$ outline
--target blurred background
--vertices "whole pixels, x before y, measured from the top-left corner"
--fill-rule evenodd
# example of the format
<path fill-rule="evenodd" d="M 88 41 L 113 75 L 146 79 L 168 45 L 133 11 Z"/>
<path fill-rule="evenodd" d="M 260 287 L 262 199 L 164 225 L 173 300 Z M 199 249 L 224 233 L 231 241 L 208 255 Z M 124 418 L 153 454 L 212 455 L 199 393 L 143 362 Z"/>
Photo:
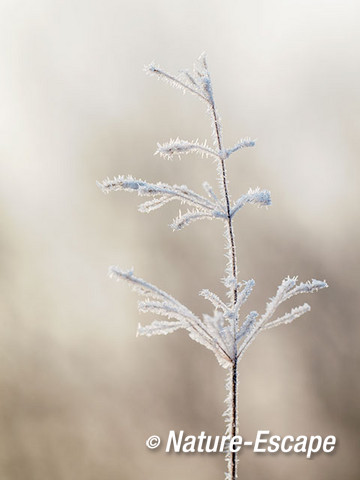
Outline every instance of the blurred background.
<path fill-rule="evenodd" d="M 246 309 L 262 311 L 284 276 L 297 274 L 301 280 L 325 278 L 331 287 L 288 306 L 309 302 L 313 310 L 290 326 L 268 331 L 252 345 L 240 366 L 240 431 L 249 440 L 262 428 L 279 435 L 337 435 L 336 453 L 307 459 L 298 455 L 255 455 L 249 451 L 240 453 L 239 478 L 296 479 L 356 479 L 360 478 L 359 287 L 359 240 L 360 60 L 359 2 L 355 0 L 278 0 L 200 1 L 44 0 L 0 0 L 0 207 L 1 211 L 0 272 L 0 478 L 4 480 L 57 480 L 204 479 L 223 479 L 224 461 L 222 455 L 171 455 L 144 447 L 147 437 L 156 433 L 165 440 L 170 429 L 183 430 L 189 434 L 223 434 L 224 373 L 210 352 L 191 341 L 185 332 L 158 338 L 135 338 L 137 324 L 153 320 L 137 313 L 137 297 L 126 285 L 107 278 L 108 265 L 117 264 L 163 288 L 200 314 L 212 311 L 206 301 L 197 296 L 200 289 L 208 288 L 223 296 L 222 278 L 225 263 L 221 222 L 200 222 L 174 234 L 168 226 L 179 209 L 174 203 L 147 216 L 137 212 L 138 198 L 126 192 L 103 195 L 94 183 L 109 176 L 130 173 L 143 179 L 183 184 L 199 191 L 204 180 L 215 183 L 215 165 L 208 159 L 192 156 L 170 162 L 153 155 L 157 143 L 173 138 L 210 139 L 209 119 L 201 102 L 143 74 L 142 67 L 154 60 L 171 73 L 191 66 L 200 53 L 207 51 L 217 105 L 223 120 L 225 144 L 230 147 L 244 135 L 258 139 L 257 147 L 234 154 L 228 165 L 231 193 L 234 199 L 251 187 L 269 188 L 274 205 L 267 210 L 248 207 L 237 217 L 236 230 L 240 279 L 255 278 L 257 287 Z"/>

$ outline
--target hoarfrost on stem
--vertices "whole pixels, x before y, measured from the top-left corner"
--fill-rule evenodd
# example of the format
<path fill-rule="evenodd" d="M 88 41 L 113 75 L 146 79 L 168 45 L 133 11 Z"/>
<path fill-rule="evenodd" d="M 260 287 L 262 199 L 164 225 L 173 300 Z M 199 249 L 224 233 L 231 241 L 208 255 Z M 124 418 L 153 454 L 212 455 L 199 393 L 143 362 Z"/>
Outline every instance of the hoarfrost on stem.
<path fill-rule="evenodd" d="M 200 219 L 218 219 L 224 222 L 225 230 L 225 255 L 228 261 L 223 282 L 227 289 L 228 300 L 221 300 L 218 295 L 206 289 L 200 291 L 200 295 L 210 302 L 214 308 L 213 315 L 204 314 L 201 318 L 169 294 L 144 280 L 135 276 L 132 271 L 125 271 L 115 267 L 110 267 L 110 277 L 127 281 L 143 298 L 139 303 L 139 311 L 150 312 L 165 318 L 165 320 L 155 320 L 150 325 L 138 326 L 137 335 L 166 335 L 180 329 L 185 329 L 193 340 L 203 345 L 214 353 L 220 365 L 228 370 L 226 386 L 227 392 L 225 418 L 228 435 L 235 436 L 238 431 L 238 413 L 237 398 L 238 376 L 238 362 L 259 333 L 277 326 L 290 323 L 310 310 L 310 306 L 306 303 L 292 309 L 274 320 L 274 315 L 281 304 L 296 295 L 304 293 L 312 293 L 327 286 L 325 281 L 314 280 L 297 283 L 297 277 L 286 277 L 279 286 L 274 296 L 267 302 L 264 314 L 252 311 L 246 315 L 240 311 L 254 289 L 255 280 L 239 281 L 237 268 L 236 247 L 233 226 L 234 216 L 247 204 L 253 204 L 259 207 L 267 207 L 271 205 L 270 192 L 257 187 L 240 196 L 237 201 L 232 202 L 229 193 L 226 163 L 231 155 L 242 149 L 255 146 L 255 142 L 246 136 L 233 147 L 225 148 L 223 144 L 221 121 L 215 106 L 212 84 L 205 56 L 201 55 L 192 72 L 182 71 L 177 75 L 168 74 L 153 63 L 146 68 L 147 73 L 154 75 L 187 93 L 191 93 L 205 102 L 211 119 L 213 148 L 205 142 L 183 140 L 179 138 L 157 146 L 156 154 L 168 159 L 186 154 L 196 153 L 214 159 L 217 165 L 219 193 L 215 193 L 213 187 L 205 182 L 203 186 L 206 193 L 206 197 L 189 189 L 186 185 L 171 185 L 161 182 L 153 183 L 123 175 L 97 183 L 104 193 L 108 193 L 120 190 L 137 192 L 139 196 L 152 197 L 139 206 L 139 211 L 148 213 L 176 200 L 192 209 L 174 219 L 171 225 L 174 230 L 178 230 Z M 233 480 L 237 479 L 237 453 L 228 453 L 226 457 L 228 468 L 226 479 Z"/>

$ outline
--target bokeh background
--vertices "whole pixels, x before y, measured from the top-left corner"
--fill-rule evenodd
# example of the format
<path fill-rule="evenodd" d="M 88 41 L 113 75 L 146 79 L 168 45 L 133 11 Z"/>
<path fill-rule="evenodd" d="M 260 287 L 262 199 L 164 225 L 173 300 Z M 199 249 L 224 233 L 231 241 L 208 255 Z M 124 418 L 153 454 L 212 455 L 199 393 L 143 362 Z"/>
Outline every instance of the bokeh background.
<path fill-rule="evenodd" d="M 240 418 L 242 435 L 251 439 L 259 429 L 269 429 L 274 434 L 337 435 L 338 446 L 334 455 L 319 455 L 310 460 L 294 455 L 255 455 L 249 451 L 240 453 L 240 478 L 295 479 L 360 479 L 359 442 L 360 411 L 359 406 L 359 261 L 360 55 L 359 2 L 355 0 L 276 0 L 200 1 L 44 0 L 0 0 L 0 201 L 1 217 L 0 266 L 0 480 L 71 480 L 216 479 L 224 477 L 223 455 L 171 455 L 145 448 L 147 436 L 158 434 L 165 439 L 170 429 L 182 429 L 189 433 L 223 434 L 224 373 L 210 352 L 190 341 L 185 332 L 153 339 L 135 338 L 137 323 L 151 321 L 137 313 L 136 296 L 125 284 L 113 282 L 107 276 L 108 265 L 119 264 L 172 293 L 198 313 L 210 312 L 209 306 L 197 293 L 204 287 L 223 295 L 222 277 L 224 266 L 222 224 L 202 221 L 174 234 L 167 226 L 178 212 L 175 204 L 147 216 L 137 212 L 138 197 L 120 192 L 105 197 L 94 183 L 109 176 L 131 173 L 144 179 L 182 184 L 199 190 L 204 179 L 215 184 L 215 167 L 211 160 L 188 156 L 172 163 L 153 156 L 157 143 L 173 137 L 209 139 L 209 120 L 201 102 L 143 74 L 142 67 L 154 60 L 171 72 L 190 67 L 202 51 L 207 53 L 227 146 L 247 135 L 258 139 L 257 148 L 239 152 L 228 163 L 233 198 L 257 185 L 272 191 L 273 206 L 268 210 L 249 207 L 238 216 L 236 227 L 240 278 L 255 278 L 258 285 L 248 307 L 262 311 L 284 275 L 326 279 L 331 287 L 303 300 L 312 304 L 312 312 L 286 328 L 272 330 L 260 337 L 249 350 L 240 368 Z"/>

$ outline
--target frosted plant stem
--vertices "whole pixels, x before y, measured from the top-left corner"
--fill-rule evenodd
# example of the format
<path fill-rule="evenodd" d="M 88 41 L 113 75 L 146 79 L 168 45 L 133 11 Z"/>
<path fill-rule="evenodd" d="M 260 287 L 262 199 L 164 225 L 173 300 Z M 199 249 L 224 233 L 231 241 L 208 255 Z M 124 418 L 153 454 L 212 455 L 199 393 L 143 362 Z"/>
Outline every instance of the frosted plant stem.
<path fill-rule="evenodd" d="M 139 310 L 162 316 L 165 320 L 156 319 L 149 325 L 138 327 L 138 334 L 147 336 L 164 335 L 183 329 L 187 331 L 191 339 L 211 350 L 215 355 L 220 365 L 228 370 L 226 385 L 226 436 L 233 438 L 239 433 L 238 416 L 238 363 L 249 346 L 261 332 L 280 325 L 288 324 L 310 310 L 310 306 L 306 303 L 293 308 L 282 316 L 274 319 L 274 315 L 280 305 L 295 295 L 314 292 L 327 286 L 326 282 L 314 279 L 310 281 L 297 283 L 297 277 L 286 277 L 279 286 L 275 294 L 266 304 L 265 312 L 261 315 L 256 311 L 252 311 L 244 318 L 240 310 L 253 290 L 255 283 L 253 279 L 238 283 L 236 250 L 233 226 L 232 222 L 236 214 L 248 203 L 264 208 L 272 204 L 269 190 L 251 189 L 232 204 L 229 193 L 226 163 L 231 155 L 241 149 L 254 146 L 255 142 L 248 138 L 241 139 L 232 148 L 226 149 L 223 144 L 221 122 L 216 110 L 206 58 L 203 54 L 195 66 L 193 75 L 186 71 L 178 76 L 171 75 L 152 64 L 146 68 L 147 72 L 165 80 L 175 87 L 195 95 L 206 103 L 211 117 L 213 130 L 214 148 L 209 148 L 205 142 L 183 140 L 178 138 L 167 143 L 158 145 L 157 153 L 167 159 L 193 152 L 217 159 L 219 188 L 223 196 L 219 199 L 210 185 L 205 182 L 203 186 L 209 198 L 192 191 L 185 185 L 170 185 L 160 182 L 152 183 L 129 176 L 119 175 L 112 180 L 108 178 L 98 184 L 104 193 L 120 190 L 136 192 L 139 196 L 153 197 L 138 207 L 141 212 L 151 212 L 175 200 L 192 208 L 184 214 L 180 213 L 170 226 L 176 231 L 200 219 L 219 219 L 225 223 L 226 255 L 228 261 L 223 282 L 228 290 L 229 303 L 226 303 L 209 290 L 201 290 L 200 294 L 212 303 L 215 309 L 213 315 L 204 314 L 202 319 L 173 297 L 159 288 L 133 274 L 133 270 L 122 270 L 117 267 L 111 267 L 109 274 L 117 280 L 122 279 L 126 281 L 145 298 L 139 304 Z M 238 456 L 237 452 L 228 451 L 226 457 L 227 469 L 225 480 L 237 480 L 238 476 L 237 466 Z"/>
<path fill-rule="evenodd" d="M 216 136 L 219 150 L 219 155 L 221 163 L 222 179 L 226 204 L 227 216 L 227 220 L 231 250 L 231 256 L 232 272 L 234 280 L 233 297 L 233 305 L 235 306 L 237 299 L 237 266 L 235 242 L 232 223 L 230 200 L 228 189 L 225 161 L 226 156 L 223 154 L 222 141 L 220 132 L 219 123 L 213 98 L 212 96 L 211 101 L 211 111 L 213 116 Z M 237 419 L 238 415 L 237 408 L 237 384 L 238 378 L 237 367 L 237 351 L 235 350 L 232 365 L 232 397 L 231 420 L 231 437 L 234 437 L 237 433 Z M 231 476 L 231 480 L 237 480 L 237 452 L 230 452 L 228 469 Z M 238 327 L 238 315 L 234 323 L 234 338 L 236 338 Z"/>
<path fill-rule="evenodd" d="M 224 156 L 222 148 L 222 143 L 214 101 L 212 101 L 211 106 L 212 112 L 214 119 L 215 128 L 219 151 L 220 161 L 221 161 L 222 179 L 226 203 L 226 207 L 227 219 L 231 249 L 232 273 L 235 280 L 237 279 L 237 268 L 235 243 L 232 222 L 231 209 L 230 204 L 230 200 L 228 190 L 227 179 Z M 235 306 L 237 299 L 237 285 L 235 281 L 233 292 L 233 302 Z"/>
<path fill-rule="evenodd" d="M 237 386 L 238 377 L 237 368 L 237 359 L 235 359 L 232 366 L 232 427 L 231 438 L 235 437 L 237 433 Z M 237 453 L 232 451 L 229 461 L 230 463 L 229 468 L 231 475 L 231 480 L 237 480 Z"/>

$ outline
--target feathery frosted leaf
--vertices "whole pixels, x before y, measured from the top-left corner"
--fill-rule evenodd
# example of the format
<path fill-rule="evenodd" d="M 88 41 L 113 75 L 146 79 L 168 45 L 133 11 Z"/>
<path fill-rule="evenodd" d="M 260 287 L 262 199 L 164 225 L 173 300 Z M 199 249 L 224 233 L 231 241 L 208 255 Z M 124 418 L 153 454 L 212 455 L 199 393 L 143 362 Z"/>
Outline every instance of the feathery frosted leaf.
<path fill-rule="evenodd" d="M 219 309 L 223 310 L 224 313 L 229 312 L 229 308 L 223 303 L 217 295 L 206 289 L 202 289 L 199 294 L 209 301 L 214 305 L 215 309 Z"/>
<path fill-rule="evenodd" d="M 151 312 L 165 316 L 169 318 L 175 318 L 174 327 L 186 329 L 189 333 L 190 337 L 214 352 L 219 362 L 222 366 L 229 365 L 231 361 L 220 340 L 220 336 L 216 339 L 210 334 L 205 325 L 197 316 L 186 307 L 170 295 L 153 285 L 133 275 L 133 271 L 121 271 L 118 267 L 112 266 L 109 271 L 109 275 L 117 280 L 124 279 L 137 291 L 143 295 L 154 299 L 155 301 L 146 300 L 139 303 L 140 310 L 144 312 Z M 161 334 L 161 328 L 157 330 L 157 334 Z M 169 329 L 165 328 L 166 333 L 170 333 Z M 150 325 L 147 333 L 151 331 Z M 170 326 L 167 322 L 165 326 Z M 156 327 L 160 326 L 156 323 Z"/>
<path fill-rule="evenodd" d="M 124 176 L 120 175 L 112 179 L 108 178 L 100 182 L 96 182 L 97 186 L 106 194 L 112 191 L 117 191 L 121 190 L 130 191 L 138 191 L 142 187 L 146 187 L 148 184 L 144 181 L 135 179 L 131 176 Z"/>
<path fill-rule="evenodd" d="M 203 318 L 203 322 L 206 329 L 212 337 L 221 347 L 224 353 L 226 353 L 227 361 L 234 358 L 234 337 L 232 331 L 232 327 L 228 325 L 225 325 L 225 319 L 224 312 L 215 309 L 213 317 L 204 313 Z M 199 293 L 212 302 L 217 309 L 217 305 L 222 309 L 228 310 L 225 304 L 224 305 L 218 297 L 207 290 L 204 290 Z"/>
<path fill-rule="evenodd" d="M 228 330 L 224 324 L 224 317 L 222 313 L 216 310 L 212 316 L 205 314 L 203 316 L 203 321 L 206 329 L 212 337 L 222 348 L 228 357 L 232 357 L 233 345 L 233 337 L 228 335 Z"/>
<path fill-rule="evenodd" d="M 158 143 L 158 148 L 155 153 L 167 159 L 172 159 L 176 155 L 180 157 L 183 154 L 188 154 L 194 152 L 199 154 L 203 156 L 212 156 L 218 158 L 219 156 L 217 152 L 207 146 L 205 142 L 201 144 L 196 140 L 191 142 L 183 140 L 178 139 L 174 140 L 171 139 L 169 142 L 162 144 Z"/>
<path fill-rule="evenodd" d="M 212 106 L 214 105 L 214 101 L 209 71 L 207 67 L 205 55 L 201 55 L 194 66 L 194 72 L 192 75 L 187 71 L 182 70 L 178 75 L 173 75 L 160 69 L 158 66 L 153 63 L 146 67 L 145 70 L 148 74 L 156 76 L 169 83 L 174 87 L 183 91 L 184 93 L 189 92 L 197 96 Z"/>
<path fill-rule="evenodd" d="M 211 219 L 215 217 L 210 213 L 205 211 L 197 210 L 192 210 L 194 211 L 189 211 L 184 214 L 179 213 L 179 216 L 174 219 L 172 224 L 171 225 L 172 229 L 175 230 L 179 230 L 192 223 L 198 220 L 209 218 Z"/>
<path fill-rule="evenodd" d="M 262 331 L 263 330 L 269 329 L 283 324 L 289 324 L 295 319 L 310 311 L 311 309 L 310 305 L 306 303 L 301 306 L 296 307 L 291 309 L 291 311 L 273 321 L 266 324 L 262 327 Z"/>
<path fill-rule="evenodd" d="M 167 300 L 176 304 L 180 304 L 171 296 L 157 287 L 151 284 L 140 278 L 133 275 L 133 270 L 129 270 L 127 271 L 119 269 L 119 267 L 115 266 L 111 266 L 109 269 L 109 276 L 114 279 L 118 281 L 122 279 L 128 282 L 132 287 L 136 291 L 142 295 L 161 300 Z"/>
<path fill-rule="evenodd" d="M 296 285 L 297 277 L 286 277 L 278 288 L 275 296 L 271 298 L 267 304 L 265 315 L 268 321 L 275 311 L 278 306 L 286 300 L 298 294 L 305 293 L 312 293 L 317 291 L 328 286 L 326 282 L 313 279 L 312 281 L 302 282 L 298 285 Z"/>
<path fill-rule="evenodd" d="M 148 213 L 159 208 L 160 208 L 170 202 L 177 199 L 177 197 L 173 196 L 161 196 L 163 197 L 153 199 L 143 203 L 139 205 L 138 210 L 143 213 Z"/>
<path fill-rule="evenodd" d="M 138 325 L 137 336 L 147 336 L 149 337 L 155 335 L 166 335 L 172 333 L 181 328 L 184 328 L 184 326 L 181 322 L 167 321 L 162 321 L 154 320 L 150 325 L 144 326 Z"/>
<path fill-rule="evenodd" d="M 120 175 L 111 180 L 107 179 L 102 182 L 97 182 L 97 184 L 102 190 L 105 193 L 122 190 L 127 191 L 136 191 L 139 196 L 152 196 L 156 199 L 144 203 L 139 206 L 140 212 L 148 212 L 158 208 L 173 200 L 177 200 L 181 202 L 192 206 L 199 207 L 205 210 L 212 211 L 218 207 L 210 200 L 192 191 L 185 185 L 170 185 L 165 183 L 159 182 L 155 184 L 138 179 L 136 179 L 131 176 L 124 176 Z"/>
<path fill-rule="evenodd" d="M 228 276 L 222 279 L 222 281 L 225 287 L 229 289 L 233 289 L 237 288 L 238 282 L 237 284 L 237 279 L 232 275 L 232 271 L 230 271 Z M 228 256 L 226 253 L 226 257 L 228 258 Z"/>
<path fill-rule="evenodd" d="M 152 313 L 161 315 L 169 318 L 173 318 L 181 322 L 183 322 L 183 326 L 187 326 L 188 316 L 188 312 L 182 312 L 178 305 L 167 301 L 153 301 L 148 300 L 139 302 L 138 307 L 139 311 L 145 313 Z"/>
<path fill-rule="evenodd" d="M 227 216 L 226 205 L 222 203 L 218 197 L 213 190 L 213 189 L 208 182 L 204 182 L 203 185 L 204 190 L 206 191 L 209 197 L 213 199 L 214 202 L 219 209 L 224 215 L 225 216 Z"/>
<path fill-rule="evenodd" d="M 271 205 L 271 201 L 270 192 L 267 190 L 261 190 L 258 188 L 254 189 L 249 189 L 248 193 L 241 196 L 235 203 L 231 209 L 231 216 L 233 217 L 237 212 L 240 209 L 246 204 L 249 203 L 258 205 L 259 207 Z"/>
<path fill-rule="evenodd" d="M 316 291 L 322 288 L 326 288 L 327 286 L 326 282 L 322 281 L 314 280 L 303 283 L 296 285 L 297 277 L 286 277 L 278 288 L 275 296 L 270 299 L 267 305 L 265 313 L 262 318 L 264 319 L 264 323 L 270 320 L 279 305 L 288 299 L 295 295 L 302 293 L 311 293 Z"/>
<path fill-rule="evenodd" d="M 237 321 L 241 307 L 242 307 L 249 297 L 255 285 L 255 281 L 252 279 L 240 283 L 232 282 L 231 288 L 237 288 L 237 299 L 235 304 L 228 308 L 228 311 L 225 316 L 233 321 Z"/>
<path fill-rule="evenodd" d="M 186 78 L 192 85 L 197 86 L 196 82 L 194 78 L 191 73 L 187 70 L 180 70 L 180 73 L 184 75 L 185 75 Z"/>
<path fill-rule="evenodd" d="M 303 282 L 296 286 L 290 291 L 287 293 L 286 298 L 289 298 L 295 295 L 302 293 L 313 293 L 319 290 L 328 286 L 326 282 L 325 281 L 321 281 L 314 279 L 310 280 L 312 281 Z"/>
<path fill-rule="evenodd" d="M 248 335 L 251 331 L 259 314 L 255 311 L 251 311 L 247 316 L 236 335 L 236 343 L 238 344 L 239 340 L 241 340 L 244 336 Z"/>
<path fill-rule="evenodd" d="M 269 322 L 270 320 L 281 303 L 295 295 L 302 293 L 311 293 L 328 286 L 325 281 L 314 280 L 296 285 L 297 277 L 286 277 L 278 288 L 275 296 L 270 299 L 266 306 L 265 312 L 254 324 L 249 334 L 245 336 L 244 340 L 239 347 L 239 360 L 258 334 L 265 329 L 274 327 L 283 323 L 289 323 L 298 317 L 307 312 L 310 308 L 308 304 L 292 309 L 290 313 L 284 315 L 273 322 Z"/>
<path fill-rule="evenodd" d="M 148 74 L 157 76 L 159 78 L 169 83 L 170 85 L 183 91 L 183 93 L 189 92 L 197 96 L 203 100 L 208 101 L 208 99 L 204 93 L 204 90 L 201 79 L 199 78 L 199 74 L 198 70 L 195 70 L 195 77 L 186 72 L 181 71 L 179 75 L 173 75 L 166 72 L 153 63 L 146 67 L 145 66 L 145 70 Z"/>
<path fill-rule="evenodd" d="M 247 138 L 242 139 L 233 147 L 225 151 L 227 156 L 227 157 L 234 153 L 235 152 L 241 149 L 255 146 L 255 141 L 251 140 L 249 137 L 245 137 Z"/>

